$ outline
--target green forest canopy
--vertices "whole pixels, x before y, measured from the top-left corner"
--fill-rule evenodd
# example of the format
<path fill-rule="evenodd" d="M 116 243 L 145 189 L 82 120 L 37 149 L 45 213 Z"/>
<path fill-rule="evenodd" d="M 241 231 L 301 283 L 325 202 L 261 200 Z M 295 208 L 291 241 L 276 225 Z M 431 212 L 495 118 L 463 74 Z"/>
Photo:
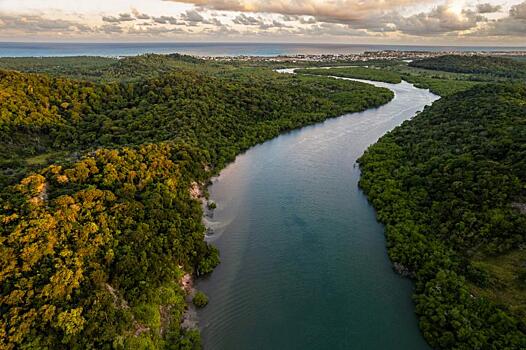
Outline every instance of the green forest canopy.
<path fill-rule="evenodd" d="M 219 262 L 217 250 L 205 243 L 201 204 L 190 194 L 189 188 L 205 182 L 244 149 L 289 130 L 343 114 L 382 105 L 394 97 L 391 91 L 360 83 L 317 77 L 281 75 L 266 69 L 240 69 L 210 65 L 187 57 L 147 55 L 108 64 L 105 60 L 82 60 L 82 66 L 101 65 L 94 82 L 55 76 L 59 70 L 53 68 L 53 76 L 2 70 L 0 76 L 0 161 L 1 168 L 0 215 L 0 272 L 0 347 L 7 349 L 24 348 L 75 349 L 189 349 L 200 348 L 199 336 L 195 331 L 180 329 L 180 323 L 186 305 L 179 281 L 185 272 L 201 275 L 209 273 Z M 72 75 L 75 70 L 68 66 L 66 73 Z M 90 75 L 87 68 L 81 75 Z"/>
<path fill-rule="evenodd" d="M 391 83 L 396 84 L 401 82 L 401 78 L 399 74 L 395 72 L 376 68 L 356 67 L 334 67 L 325 69 L 324 68 L 318 69 L 313 68 L 309 69 L 297 69 L 295 72 L 299 74 L 306 74 L 328 76 L 335 76 L 349 78 L 361 79 Z"/>
<path fill-rule="evenodd" d="M 201 345 L 196 331 L 179 329 L 185 307 L 184 294 L 177 282 L 183 273 L 206 274 L 219 262 L 217 250 L 203 242 L 202 209 L 187 189 L 208 179 L 240 152 L 283 131 L 385 103 L 393 97 L 390 91 L 358 83 L 320 77 L 279 75 L 266 68 L 205 62 L 181 55 L 147 55 L 119 60 L 94 58 L 44 59 L 34 66 L 31 60 L 0 59 L 0 67 L 49 74 L 45 75 L 0 71 L 0 180 L 3 188 L 0 195 L 2 287 L 0 335 L 2 347 L 65 348 L 194 349 Z M 372 146 L 360 160 L 363 175 L 360 183 L 386 226 L 389 254 L 397 269 L 416 280 L 415 301 L 422 331 L 431 346 L 441 349 L 516 349 L 525 348 L 526 316 L 524 254 L 526 152 L 525 91 L 524 84 L 487 85 L 498 73 L 457 73 L 411 67 L 404 65 L 381 66 L 407 80 L 446 97 Z"/>
<path fill-rule="evenodd" d="M 464 55 L 446 55 L 413 61 L 409 65 L 413 67 L 442 71 L 458 73 L 466 73 L 486 75 L 492 77 L 500 77 L 510 79 L 522 79 L 526 78 L 526 62 L 523 62 L 504 57 L 473 55 L 468 56 Z"/>
<path fill-rule="evenodd" d="M 526 347 L 526 270 L 524 263 L 526 256 L 522 250 L 526 240 L 526 215 L 522 207 L 526 201 L 526 89 L 523 83 L 482 86 L 444 98 L 414 118 L 380 139 L 378 143 L 370 147 L 359 161 L 362 171 L 360 185 L 377 211 L 379 220 L 385 223 L 389 256 L 399 270 L 414 277 L 416 283 L 415 300 L 421 328 L 428 342 L 436 349 L 522 349 Z"/>

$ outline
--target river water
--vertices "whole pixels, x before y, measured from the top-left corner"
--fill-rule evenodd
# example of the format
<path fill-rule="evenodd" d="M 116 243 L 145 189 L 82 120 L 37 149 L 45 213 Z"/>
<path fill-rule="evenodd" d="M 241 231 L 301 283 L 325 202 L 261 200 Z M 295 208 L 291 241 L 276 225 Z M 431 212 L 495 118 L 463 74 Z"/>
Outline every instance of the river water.
<path fill-rule="evenodd" d="M 210 297 L 210 304 L 198 313 L 205 349 L 391 349 L 429 349 L 418 328 L 411 297 L 412 282 L 394 273 L 386 251 L 383 226 L 376 220 L 374 210 L 358 187 L 360 172 L 355 163 L 369 145 L 438 98 L 427 90 L 415 88 L 410 83 L 393 84 L 369 82 L 374 85 L 389 88 L 395 92 L 395 99 L 379 108 L 346 115 L 288 133 L 252 148 L 223 170 L 210 187 L 211 198 L 218 204 L 210 223 L 215 233 L 208 239 L 220 249 L 222 262 L 210 276 L 196 285 Z"/>

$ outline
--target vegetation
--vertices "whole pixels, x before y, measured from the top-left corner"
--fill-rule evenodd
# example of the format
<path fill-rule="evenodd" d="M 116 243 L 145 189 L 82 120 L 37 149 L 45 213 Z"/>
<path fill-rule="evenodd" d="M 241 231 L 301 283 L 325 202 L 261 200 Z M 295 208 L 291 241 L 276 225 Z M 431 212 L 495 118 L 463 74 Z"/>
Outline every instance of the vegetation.
<path fill-rule="evenodd" d="M 322 68 L 296 69 L 296 72 L 300 74 L 306 74 L 344 77 L 358 79 L 363 79 L 393 83 L 400 83 L 402 79 L 414 84 L 416 87 L 428 89 L 432 92 L 440 96 L 448 96 L 494 80 L 494 76 L 477 74 L 466 72 L 449 72 L 429 69 L 429 67 L 421 67 L 414 63 L 407 64 L 406 62 L 389 60 L 382 61 L 358 62 L 355 64 L 367 64 L 369 67 L 333 67 L 328 69 Z"/>
<path fill-rule="evenodd" d="M 411 62 L 409 65 L 413 67 L 457 73 L 466 73 L 481 74 L 493 77 L 497 77 L 511 79 L 522 79 L 526 78 L 526 62 L 523 62 L 509 58 L 476 55 L 472 56 L 454 55 L 444 55 L 444 56 L 429 58 Z"/>
<path fill-rule="evenodd" d="M 208 303 L 208 298 L 203 292 L 199 291 L 197 291 L 194 296 L 192 300 L 193 303 L 196 307 L 201 308 L 205 307 Z"/>
<path fill-rule="evenodd" d="M 383 104 L 393 97 L 390 91 L 363 84 L 311 77 L 291 77 L 259 69 L 233 71 L 229 69 L 219 70 L 201 63 L 204 67 L 197 69 L 186 69 L 187 61 L 182 61 L 181 67 L 166 74 L 160 74 L 167 68 L 147 70 L 148 74 L 156 77 L 130 82 L 132 71 L 140 75 L 144 71 L 127 70 L 118 76 L 125 76 L 125 81 L 110 82 L 102 84 L 0 70 L 0 134 L 4 146 L 0 151 L 0 184 L 18 178 L 35 163 L 26 160 L 45 153 L 50 155 L 44 159 L 54 163 L 64 157 L 62 151 L 67 150 L 70 156 L 80 155 L 86 148 L 113 147 L 171 140 L 181 140 L 206 150 L 208 162 L 220 168 L 240 152 L 257 143 L 299 126 L 321 121 L 328 116 L 334 116 Z M 160 58 L 147 56 L 138 58 L 128 65 L 135 67 L 148 67 L 148 60 L 153 59 L 153 68 Z M 178 59 L 171 58 L 169 67 L 177 66 Z M 113 77 L 113 71 L 105 78 Z M 214 75 L 207 74 L 213 70 Z"/>
<path fill-rule="evenodd" d="M 0 68 L 7 70 L 14 70 L 32 73 L 46 73 L 54 75 L 67 76 L 73 76 L 79 78 L 94 78 L 102 76 L 107 69 L 119 61 L 113 58 L 80 56 L 78 57 L 44 57 L 36 58 L 32 57 L 22 58 L 18 58 L 0 57 Z"/>
<path fill-rule="evenodd" d="M 435 94 L 443 97 L 455 94 L 459 92 L 468 90 L 474 86 L 482 84 L 482 82 L 453 79 L 447 79 L 431 77 L 423 75 L 409 74 L 403 76 L 404 80 L 408 81 L 410 83 L 419 88 L 428 89 Z"/>
<path fill-rule="evenodd" d="M 76 57 L 8 58 L 0 58 L 0 68 L 7 70 L 14 70 L 29 73 L 44 73 L 55 76 L 94 81 L 137 80 L 143 78 L 157 77 L 163 74 L 172 72 L 175 69 L 179 69 L 183 68 L 201 70 L 209 70 L 218 65 L 212 64 L 203 65 L 200 59 L 178 54 L 164 55 L 159 55 L 147 54 L 138 56 L 122 58 L 89 57 L 81 56 Z M 221 68 L 226 69 L 225 64 Z"/>
<path fill-rule="evenodd" d="M 336 68 L 322 69 L 299 69 L 294 72 L 301 74 L 307 74 L 327 76 L 335 76 L 349 78 L 361 79 L 391 83 L 396 84 L 401 82 L 401 78 L 400 75 L 394 72 L 382 69 L 361 67 L 334 67 Z"/>
<path fill-rule="evenodd" d="M 526 319 L 524 315 L 526 287 L 523 282 L 526 271 L 522 258 L 526 235 L 526 217 L 523 206 L 526 201 L 526 89 L 523 83 L 480 86 L 443 98 L 410 121 L 381 138 L 379 142 L 369 148 L 359 161 L 362 171 L 360 185 L 377 211 L 379 219 L 385 224 L 389 256 L 398 268 L 409 273 L 416 280 L 415 301 L 423 335 L 433 347 L 439 349 L 524 349 L 526 345 Z"/>
<path fill-rule="evenodd" d="M 198 332 L 179 328 L 186 305 L 180 281 L 186 270 L 197 276 L 210 273 L 219 262 L 218 250 L 205 243 L 201 205 L 189 189 L 204 183 L 243 150 L 286 131 L 348 112 L 358 111 L 384 104 L 393 97 L 392 92 L 365 84 L 326 78 L 282 75 L 263 68 L 248 69 L 210 65 L 188 57 L 147 55 L 108 64 L 105 60 L 81 60 L 87 68 L 91 64 L 101 66 L 92 82 L 62 77 L 0 70 L 0 167 L 1 171 L 0 212 L 0 348 L 99 349 L 193 349 L 201 347 Z M 77 79 L 90 75 L 86 68 Z M 64 69 L 70 75 L 76 71 L 69 67 Z"/>

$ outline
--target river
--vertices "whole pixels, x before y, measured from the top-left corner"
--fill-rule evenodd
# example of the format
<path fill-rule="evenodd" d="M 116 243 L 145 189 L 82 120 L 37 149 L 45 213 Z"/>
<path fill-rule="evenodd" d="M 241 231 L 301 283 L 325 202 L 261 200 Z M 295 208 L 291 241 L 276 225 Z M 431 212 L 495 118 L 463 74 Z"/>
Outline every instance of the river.
<path fill-rule="evenodd" d="M 395 92 L 395 98 L 384 106 L 359 113 L 349 114 L 291 132 L 252 148 L 224 169 L 209 188 L 211 197 L 218 205 L 209 223 L 215 233 L 207 239 L 220 249 L 222 262 L 210 276 L 197 282 L 197 288 L 203 290 L 210 298 L 210 304 L 198 313 L 205 349 L 270 349 L 391 349 L 429 349 L 419 330 L 412 300 L 412 282 L 394 273 L 386 251 L 383 226 L 376 220 L 374 210 L 358 187 L 360 172 L 356 162 L 366 148 L 387 132 L 411 117 L 438 98 L 427 90 L 419 89 L 406 82 L 395 84 L 368 82 L 374 85 L 389 88 Z"/>

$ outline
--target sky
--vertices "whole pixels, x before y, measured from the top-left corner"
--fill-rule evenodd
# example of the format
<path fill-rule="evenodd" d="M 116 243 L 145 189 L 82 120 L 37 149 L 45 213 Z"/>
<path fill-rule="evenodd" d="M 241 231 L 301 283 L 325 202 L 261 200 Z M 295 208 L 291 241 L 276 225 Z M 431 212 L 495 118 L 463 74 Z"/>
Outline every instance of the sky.
<path fill-rule="evenodd" d="M 45 42 L 184 42 L 270 42 L 376 44 L 464 45 L 526 46 L 526 0 L 332 0 L 326 1 L 312 0 L 88 0 L 0 0 L 0 41 Z"/>

